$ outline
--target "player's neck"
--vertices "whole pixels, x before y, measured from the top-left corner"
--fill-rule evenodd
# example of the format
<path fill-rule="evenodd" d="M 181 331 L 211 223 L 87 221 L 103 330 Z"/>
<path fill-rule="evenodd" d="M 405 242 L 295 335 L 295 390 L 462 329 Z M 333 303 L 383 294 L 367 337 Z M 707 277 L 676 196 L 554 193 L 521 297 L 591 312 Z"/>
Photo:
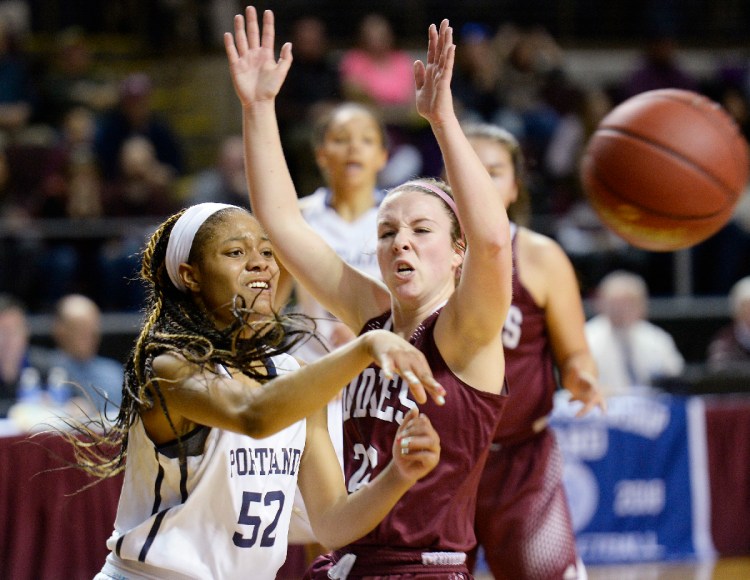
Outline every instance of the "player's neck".
<path fill-rule="evenodd" d="M 343 188 L 331 189 L 331 205 L 343 220 L 354 221 L 372 208 L 375 204 L 375 187 L 371 185 L 354 188 Z"/>

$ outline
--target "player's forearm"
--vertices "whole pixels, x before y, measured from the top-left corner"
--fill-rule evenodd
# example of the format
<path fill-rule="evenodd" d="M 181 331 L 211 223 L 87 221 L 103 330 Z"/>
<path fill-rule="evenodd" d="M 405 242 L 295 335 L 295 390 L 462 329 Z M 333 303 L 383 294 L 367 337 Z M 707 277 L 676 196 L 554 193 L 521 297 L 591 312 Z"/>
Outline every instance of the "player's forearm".
<path fill-rule="evenodd" d="M 296 192 L 284 155 L 273 101 L 264 101 L 243 107 L 243 134 L 245 146 L 245 162 L 246 176 L 252 210 L 269 234 L 284 227 L 286 219 L 300 215 Z"/>
<path fill-rule="evenodd" d="M 372 357 L 366 343 L 366 337 L 362 336 L 332 352 L 328 355 L 292 373 L 279 376 L 255 391 L 245 405 L 246 424 L 251 436 L 258 438 L 270 435 L 307 416 L 324 405 L 373 361 Z"/>
<path fill-rule="evenodd" d="M 326 511 L 316 528 L 316 536 L 323 545 L 330 549 L 335 549 L 355 541 L 373 530 L 387 515 L 403 495 L 411 488 L 415 481 L 404 479 L 390 462 L 386 467 L 373 481 L 346 497 Z"/>

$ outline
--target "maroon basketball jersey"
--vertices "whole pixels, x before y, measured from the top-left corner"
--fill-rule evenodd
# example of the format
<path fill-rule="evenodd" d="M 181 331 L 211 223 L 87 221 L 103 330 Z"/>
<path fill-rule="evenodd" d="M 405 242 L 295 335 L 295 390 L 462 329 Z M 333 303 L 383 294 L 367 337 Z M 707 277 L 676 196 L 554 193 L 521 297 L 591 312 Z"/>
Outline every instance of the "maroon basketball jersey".
<path fill-rule="evenodd" d="M 522 284 L 520 279 L 519 262 L 517 258 L 517 227 L 513 227 L 512 247 L 513 263 L 512 302 L 502 332 L 505 357 L 506 377 L 509 389 L 509 409 L 498 426 L 494 441 L 503 444 L 513 443 L 530 435 L 534 421 L 549 414 L 552 410 L 554 393 L 557 387 L 550 343 L 545 321 L 545 311 L 537 305 L 529 292 Z"/>
<path fill-rule="evenodd" d="M 466 551 L 476 543 L 473 527 L 477 488 L 489 447 L 507 398 L 506 394 L 496 395 L 477 390 L 463 382 L 450 371 L 434 343 L 434 328 L 439 311 L 429 316 L 416 330 L 409 341 L 424 353 L 435 377 L 446 389 L 446 404 L 441 407 L 430 400 L 419 409 L 429 417 L 441 439 L 441 458 L 436 468 L 407 492 L 376 529 L 355 544 L 413 548 L 428 547 L 432 550 L 451 551 Z M 366 369 L 346 387 L 343 399 L 345 477 L 350 493 L 377 476 L 390 461 L 397 429 L 409 409 L 417 405 L 409 393 L 408 385 L 397 376 L 390 380 L 384 378 L 379 367 L 373 365 Z M 367 322 L 362 333 L 390 325 L 390 312 Z"/>

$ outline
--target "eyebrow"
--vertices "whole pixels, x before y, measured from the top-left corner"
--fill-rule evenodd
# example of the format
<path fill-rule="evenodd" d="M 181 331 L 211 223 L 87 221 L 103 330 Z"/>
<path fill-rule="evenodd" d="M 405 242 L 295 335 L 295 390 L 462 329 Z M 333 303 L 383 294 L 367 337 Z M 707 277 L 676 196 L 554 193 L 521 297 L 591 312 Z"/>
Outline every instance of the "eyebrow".
<path fill-rule="evenodd" d="M 231 241 L 241 241 L 253 236 L 250 234 L 243 234 L 224 239 L 228 242 Z M 259 236 L 260 241 L 271 241 L 268 235 L 264 233 Z"/>
<path fill-rule="evenodd" d="M 435 219 L 431 218 L 424 216 L 426 217 L 421 217 L 413 219 L 407 223 L 409 225 L 415 225 L 423 222 L 438 223 Z M 385 226 L 392 225 L 395 221 L 385 219 L 377 221 L 377 226 Z"/>

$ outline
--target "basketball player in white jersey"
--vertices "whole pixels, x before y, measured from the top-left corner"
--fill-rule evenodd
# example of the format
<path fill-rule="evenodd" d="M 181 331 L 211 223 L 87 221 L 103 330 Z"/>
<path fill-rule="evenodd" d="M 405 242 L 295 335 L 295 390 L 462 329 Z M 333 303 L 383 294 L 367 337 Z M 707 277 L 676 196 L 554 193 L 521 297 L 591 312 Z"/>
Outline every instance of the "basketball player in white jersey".
<path fill-rule="evenodd" d="M 386 472 L 356 493 L 348 494 L 327 432 L 324 406 L 340 387 L 375 360 L 386 377 L 397 374 L 413 385 L 414 396 L 424 402 L 428 393 L 441 403 L 445 390 L 434 380 L 424 357 L 413 346 L 387 332 L 360 338 L 303 369 L 287 352 L 297 338 L 291 321 L 274 316 L 273 305 L 278 269 L 269 241 L 256 219 L 238 206 L 209 203 L 193 206 L 171 217 L 154 233 L 143 254 L 142 277 L 149 287 L 146 322 L 127 363 L 122 406 L 114 429 L 98 436 L 98 442 L 119 446 L 119 454 L 108 462 L 82 442 L 77 448 L 81 467 L 102 477 L 125 471 L 114 532 L 106 544 L 111 551 L 97 579 L 192 578 L 232 579 L 242 577 L 273 579 L 286 556 L 287 534 L 295 489 L 299 481 L 315 533 L 326 545 L 339 546 L 370 532 L 412 485 L 437 465 L 440 449 L 439 440 L 429 420 L 414 409 L 405 415 L 392 449 L 393 460 Z"/>
<path fill-rule="evenodd" d="M 344 261 L 375 277 L 381 277 L 376 255 L 376 221 L 378 208 L 385 194 L 378 186 L 378 174 L 384 168 L 388 158 L 386 128 L 373 110 L 361 103 L 345 102 L 328 111 L 317 121 L 313 135 L 315 158 L 326 185 L 300 200 L 300 209 L 307 223 L 321 235 Z M 338 321 L 300 285 L 294 285 L 294 310 L 314 319 L 320 340 L 306 340 L 294 352 L 294 356 L 306 362 L 317 360 L 331 349 L 343 345 L 355 336 L 345 325 Z M 295 499 L 295 508 L 290 527 L 290 544 L 308 544 L 317 542 L 310 527 L 304 504 L 299 494 Z M 328 405 L 328 429 L 343 469 L 343 419 L 341 398 L 337 395 Z"/>

